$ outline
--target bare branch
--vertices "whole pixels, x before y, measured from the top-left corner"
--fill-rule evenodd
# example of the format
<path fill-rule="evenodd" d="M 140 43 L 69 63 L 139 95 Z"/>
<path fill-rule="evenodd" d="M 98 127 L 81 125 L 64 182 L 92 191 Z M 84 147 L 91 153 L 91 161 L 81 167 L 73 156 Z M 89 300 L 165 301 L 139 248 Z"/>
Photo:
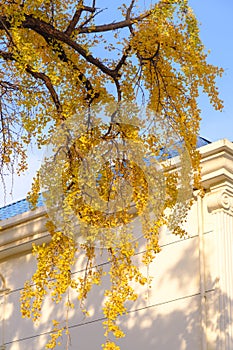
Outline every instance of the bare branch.
<path fill-rule="evenodd" d="M 126 15 L 126 19 L 130 19 L 132 10 L 135 2 L 135 0 L 132 0 L 130 5 L 127 10 Z"/>
<path fill-rule="evenodd" d="M 116 72 L 119 72 L 122 67 L 126 62 L 126 60 L 130 51 L 131 51 L 131 45 L 130 45 L 125 49 L 124 53 L 116 66 L 115 69 Z"/>
<path fill-rule="evenodd" d="M 15 84 L 12 83 L 8 81 L 1 80 L 0 83 L 0 85 L 3 89 L 8 90 L 19 90 L 19 87 Z"/>
<path fill-rule="evenodd" d="M 75 27 L 77 24 L 81 16 L 83 9 L 81 7 L 76 10 L 74 15 L 65 32 L 67 35 L 71 35 L 71 34 L 75 28 Z M 81 0 L 80 3 L 83 3 L 83 1 Z"/>
<path fill-rule="evenodd" d="M 84 27 L 85 25 L 86 27 L 86 23 L 87 25 L 92 19 L 105 10 L 106 9 L 102 9 L 94 13 L 82 23 L 80 25 L 78 29 L 76 30 L 80 31 L 78 30 Z"/>
<path fill-rule="evenodd" d="M 82 33 L 86 33 L 86 34 L 90 33 L 94 33 L 110 31 L 118 29 L 126 28 L 135 23 L 141 21 L 146 18 L 150 16 L 152 12 L 152 10 L 145 13 L 140 16 L 123 20 L 118 22 L 115 22 L 107 24 L 96 26 L 85 27 L 76 29 L 75 32 L 77 34 Z"/>
<path fill-rule="evenodd" d="M 3 145 L 3 153 L 5 153 L 6 142 L 5 127 L 5 121 L 3 115 L 2 106 L 2 102 L 0 98 L 0 115 L 1 129 L 1 133 L 3 141 L 2 143 Z M 2 160 L 1 161 L 2 163 Z"/>
<path fill-rule="evenodd" d="M 121 58 L 116 66 L 115 70 L 118 72 L 119 72 L 122 67 L 126 62 L 127 57 L 131 50 L 131 45 L 128 45 L 128 46 L 125 50 Z M 132 0 L 130 5 L 127 10 L 126 15 L 126 21 L 130 20 L 131 12 L 135 2 L 135 0 Z M 132 23 L 129 27 L 131 31 Z"/>

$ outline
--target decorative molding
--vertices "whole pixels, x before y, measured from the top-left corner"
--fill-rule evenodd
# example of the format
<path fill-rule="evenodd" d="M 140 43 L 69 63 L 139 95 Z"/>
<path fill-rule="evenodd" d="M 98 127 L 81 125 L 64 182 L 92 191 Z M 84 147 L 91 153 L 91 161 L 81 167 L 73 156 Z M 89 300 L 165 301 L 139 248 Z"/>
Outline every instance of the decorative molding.
<path fill-rule="evenodd" d="M 210 192 L 209 196 L 208 194 L 207 205 L 208 211 L 211 213 L 217 210 L 223 210 L 227 212 L 231 215 L 233 216 L 233 190 L 228 190 L 230 189 L 226 188 L 225 189 L 214 192 Z"/>
<path fill-rule="evenodd" d="M 205 189 L 209 189 L 210 187 L 214 186 L 218 183 L 222 182 L 227 181 L 233 184 L 233 143 L 225 139 L 223 139 L 205 146 L 199 149 L 201 157 L 201 167 L 202 185 Z"/>

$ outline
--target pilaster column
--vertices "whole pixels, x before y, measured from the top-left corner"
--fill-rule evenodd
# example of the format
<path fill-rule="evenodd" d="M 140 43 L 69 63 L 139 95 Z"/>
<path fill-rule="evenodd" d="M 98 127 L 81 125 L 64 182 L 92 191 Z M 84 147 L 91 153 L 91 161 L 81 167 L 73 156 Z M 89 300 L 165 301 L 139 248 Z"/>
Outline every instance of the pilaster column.
<path fill-rule="evenodd" d="M 217 339 L 216 350 L 233 350 L 233 184 L 227 181 L 223 183 L 211 188 L 207 200 L 207 204 L 208 210 L 212 215 L 216 240 L 217 253 L 218 277 L 219 281 L 218 296 L 218 335 Z"/>
<path fill-rule="evenodd" d="M 4 278 L 2 274 L 0 272 L 0 312 L 1 310 L 0 325 L 1 332 L 0 339 L 0 350 L 5 350 L 6 348 L 4 342 L 5 344 L 5 320 L 6 302 L 6 295 L 9 293 L 10 289 L 6 287 L 5 279 Z"/>

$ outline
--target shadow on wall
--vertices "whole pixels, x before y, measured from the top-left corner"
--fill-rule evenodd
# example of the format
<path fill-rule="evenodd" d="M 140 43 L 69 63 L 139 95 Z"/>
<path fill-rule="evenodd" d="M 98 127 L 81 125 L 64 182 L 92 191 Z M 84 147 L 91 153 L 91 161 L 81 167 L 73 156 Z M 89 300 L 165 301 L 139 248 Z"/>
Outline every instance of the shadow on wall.
<path fill-rule="evenodd" d="M 201 301 L 198 247 L 198 237 L 195 236 L 184 240 L 180 240 L 164 245 L 162 251 L 149 268 L 149 274 L 152 278 L 152 288 L 144 287 L 138 288 L 139 296 L 138 300 L 134 303 L 129 304 L 129 313 L 120 318 L 120 323 L 127 336 L 116 341 L 122 350 L 156 350 L 194 350 L 201 349 L 202 335 Z M 12 289 L 7 296 L 0 295 L 0 318 L 1 336 L 0 345 L 5 344 L 7 350 L 39 350 L 44 349 L 49 337 L 49 332 L 52 328 L 52 319 L 65 320 L 65 307 L 61 305 L 54 305 L 47 299 L 43 307 L 41 322 L 37 325 L 33 325 L 31 321 L 21 318 L 19 300 L 20 294 L 24 281 L 32 274 L 35 267 L 34 257 L 28 254 L 0 263 L 0 272 L 4 271 L 7 285 Z M 69 350 L 101 350 L 101 345 L 104 341 L 104 331 L 102 327 L 103 316 L 101 310 L 101 306 L 104 296 L 104 290 L 109 285 L 106 277 L 101 287 L 95 286 L 88 297 L 87 308 L 90 312 L 90 317 L 84 318 L 78 307 L 77 298 L 71 293 L 69 297 L 75 301 L 76 309 L 71 311 L 69 315 L 70 338 L 69 345 Z M 217 313 L 219 292 L 213 280 L 212 285 L 205 293 L 205 310 L 207 314 L 207 334 L 210 344 L 217 342 L 219 325 L 222 316 Z M 61 340 L 63 344 L 57 349 L 67 349 L 67 339 L 64 335 Z M 225 304 L 227 314 L 227 304 L 231 302 L 226 295 Z M 226 333 L 229 324 L 225 323 Z M 78 276 L 80 272 L 74 271 Z"/>

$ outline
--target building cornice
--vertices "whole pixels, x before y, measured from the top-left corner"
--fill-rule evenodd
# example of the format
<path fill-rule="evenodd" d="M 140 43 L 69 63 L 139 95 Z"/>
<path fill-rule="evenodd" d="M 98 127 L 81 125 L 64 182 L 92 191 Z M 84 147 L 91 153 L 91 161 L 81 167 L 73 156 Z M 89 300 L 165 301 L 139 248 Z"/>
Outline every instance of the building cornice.
<path fill-rule="evenodd" d="M 33 243 L 39 244 L 43 242 L 49 238 L 48 234 L 45 227 L 46 218 L 45 215 L 45 208 L 41 207 L 10 218 L 5 220 L 0 221 L 0 261 L 5 259 L 13 255 L 23 253 L 21 252 L 30 251 Z"/>
<path fill-rule="evenodd" d="M 207 145 L 200 148 L 199 151 L 201 155 L 201 179 L 202 185 L 205 189 L 209 189 L 217 184 L 222 183 L 226 181 L 233 184 L 233 143 L 226 139 L 223 139 L 216 142 Z"/>

